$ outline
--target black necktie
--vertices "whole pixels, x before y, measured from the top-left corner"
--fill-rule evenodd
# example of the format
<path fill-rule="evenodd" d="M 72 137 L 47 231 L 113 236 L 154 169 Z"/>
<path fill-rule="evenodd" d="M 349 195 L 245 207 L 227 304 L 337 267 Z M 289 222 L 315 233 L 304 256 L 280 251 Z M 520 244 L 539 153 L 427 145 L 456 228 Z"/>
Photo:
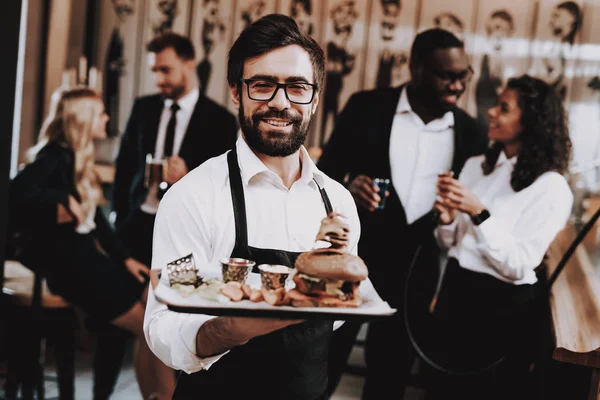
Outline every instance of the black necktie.
<path fill-rule="evenodd" d="M 176 114 L 180 107 L 175 101 L 170 107 L 171 111 L 171 116 L 168 123 L 166 130 L 166 136 L 164 144 L 164 158 L 168 158 L 172 155 L 173 151 L 175 133 L 176 121 Z"/>

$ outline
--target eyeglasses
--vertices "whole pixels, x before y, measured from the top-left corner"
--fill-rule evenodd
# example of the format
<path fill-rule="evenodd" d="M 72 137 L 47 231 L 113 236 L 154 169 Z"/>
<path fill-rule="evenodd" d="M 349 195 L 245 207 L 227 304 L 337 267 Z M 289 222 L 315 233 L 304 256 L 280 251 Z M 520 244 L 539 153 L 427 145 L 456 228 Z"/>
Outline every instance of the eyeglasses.
<path fill-rule="evenodd" d="M 260 79 L 242 79 L 242 83 L 246 83 L 248 90 L 248 95 L 251 100 L 258 101 L 271 101 L 275 96 L 279 89 L 283 88 L 286 97 L 291 103 L 300 104 L 311 104 L 318 86 L 319 85 L 303 82 L 280 83 L 268 80 Z"/>
<path fill-rule="evenodd" d="M 428 65 L 424 65 L 429 70 L 446 84 L 450 84 L 459 81 L 464 84 L 469 82 L 472 78 L 474 74 L 472 67 L 470 66 L 465 70 L 459 73 L 454 73 L 450 71 L 437 69 Z"/>

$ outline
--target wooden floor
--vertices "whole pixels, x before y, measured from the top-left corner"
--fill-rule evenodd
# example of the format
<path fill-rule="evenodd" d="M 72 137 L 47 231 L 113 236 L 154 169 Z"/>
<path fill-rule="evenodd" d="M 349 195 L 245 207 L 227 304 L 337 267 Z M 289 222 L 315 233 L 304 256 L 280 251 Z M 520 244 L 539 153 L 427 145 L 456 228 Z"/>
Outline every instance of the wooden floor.
<path fill-rule="evenodd" d="M 82 350 L 77 352 L 76 365 L 76 400 L 92 400 L 92 352 Z M 114 393 L 111 400 L 141 400 L 141 396 L 136 382 L 133 368 L 131 362 L 131 354 L 128 353 Z M 336 392 L 331 398 L 331 400 L 360 400 L 360 394 L 362 389 L 363 381 L 362 377 L 347 374 L 344 375 Z M 349 364 L 359 366 L 364 365 L 362 348 L 357 345 L 354 349 L 348 361 Z M 420 390 L 412 388 L 408 388 L 403 400 L 422 400 L 423 396 Z M 52 382 L 46 382 L 47 397 L 53 397 L 57 395 L 57 391 L 56 384 Z M 46 375 L 53 376 L 54 372 L 52 364 L 47 366 Z M 364 335 L 364 330 L 359 333 L 359 339 Z M 3 384 L 3 381 L 0 377 L 0 388 Z"/>

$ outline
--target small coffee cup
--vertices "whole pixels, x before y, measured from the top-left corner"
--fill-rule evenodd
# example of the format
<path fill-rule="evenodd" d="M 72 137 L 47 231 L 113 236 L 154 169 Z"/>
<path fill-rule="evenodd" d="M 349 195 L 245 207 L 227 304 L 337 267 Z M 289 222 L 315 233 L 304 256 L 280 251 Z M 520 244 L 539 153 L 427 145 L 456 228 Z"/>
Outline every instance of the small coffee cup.
<path fill-rule="evenodd" d="M 262 264 L 258 266 L 260 273 L 262 286 L 269 290 L 273 290 L 281 288 L 285 288 L 286 282 L 292 270 L 292 269 L 288 267 L 283 265 L 267 264 Z"/>
<path fill-rule="evenodd" d="M 222 267 L 222 279 L 224 283 L 233 281 L 238 282 L 241 284 L 245 284 L 249 273 L 252 269 L 256 263 L 254 261 L 241 258 L 225 258 L 220 260 Z"/>

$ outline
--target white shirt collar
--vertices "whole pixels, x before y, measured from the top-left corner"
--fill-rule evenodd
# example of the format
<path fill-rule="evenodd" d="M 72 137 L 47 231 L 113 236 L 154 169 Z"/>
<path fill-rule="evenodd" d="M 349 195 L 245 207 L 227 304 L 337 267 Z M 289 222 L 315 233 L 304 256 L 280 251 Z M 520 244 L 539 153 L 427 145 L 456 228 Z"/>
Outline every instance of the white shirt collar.
<path fill-rule="evenodd" d="M 502 165 L 508 161 L 509 162 L 514 166 L 515 165 L 517 161 L 517 157 L 516 155 L 510 158 L 511 159 L 507 158 L 507 157 L 504 151 L 502 150 L 499 155 L 498 159 L 496 163 L 496 167 L 498 167 Z"/>
<path fill-rule="evenodd" d="M 192 112 L 198 100 L 199 96 L 199 88 L 194 88 L 188 93 L 177 101 L 178 106 L 179 105 L 180 109 L 188 113 Z M 170 108 L 173 103 L 173 99 L 165 99 L 164 108 Z"/>
<path fill-rule="evenodd" d="M 454 126 L 455 122 L 454 115 L 451 111 L 447 111 L 442 117 L 432 121 L 426 125 L 432 130 L 439 131 L 445 130 Z M 414 113 L 408 99 L 407 90 L 407 86 L 405 86 L 401 92 L 399 101 L 397 106 L 396 113 Z"/>
<path fill-rule="evenodd" d="M 255 176 L 270 171 L 256 155 L 248 145 L 241 135 L 240 135 L 236 143 L 236 147 L 242 180 L 245 185 L 248 185 L 249 181 Z M 305 147 L 301 145 L 300 152 L 300 156 L 302 163 L 302 167 L 300 181 L 308 183 L 314 178 L 319 186 L 323 187 L 325 180 L 323 174 L 316 166 L 310 157 Z"/>

